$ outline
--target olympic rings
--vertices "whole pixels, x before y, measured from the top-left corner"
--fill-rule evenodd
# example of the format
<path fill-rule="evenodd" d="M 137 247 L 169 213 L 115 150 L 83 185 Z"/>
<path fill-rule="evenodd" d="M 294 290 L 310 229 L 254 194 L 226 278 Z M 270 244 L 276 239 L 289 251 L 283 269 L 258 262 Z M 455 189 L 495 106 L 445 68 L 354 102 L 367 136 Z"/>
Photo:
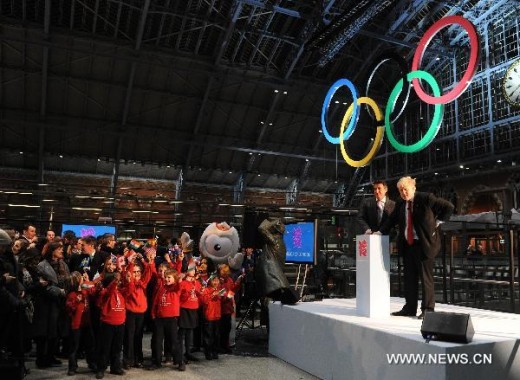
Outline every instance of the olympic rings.
<path fill-rule="evenodd" d="M 385 111 L 385 125 L 388 139 L 393 147 L 404 153 L 414 153 L 423 149 L 431 143 L 437 134 L 442 121 L 444 110 L 444 104 L 434 104 L 434 114 L 429 128 L 426 134 L 420 140 L 413 144 L 407 145 L 402 144 L 397 141 L 392 131 L 392 123 L 390 119 L 397 98 L 403 87 L 403 79 L 400 79 L 390 94 Z M 441 92 L 438 84 L 432 75 L 427 72 L 418 70 L 420 71 L 413 71 L 407 74 L 407 78 L 408 82 L 419 79 L 425 80 L 431 87 L 435 96 L 439 96 Z"/>
<path fill-rule="evenodd" d="M 405 76 L 406 83 L 402 77 L 394 87 L 387 101 L 384 118 L 384 125 L 376 126 L 376 135 L 373 143 L 365 157 L 359 160 L 352 159 L 346 151 L 344 141 L 349 139 L 355 130 L 359 115 L 360 104 L 367 104 L 374 112 L 377 123 L 383 120 L 381 111 L 373 99 L 366 96 L 358 98 L 358 93 L 352 82 L 347 79 L 340 79 L 331 86 L 324 100 L 321 116 L 322 130 L 327 140 L 332 143 L 340 145 L 342 156 L 349 165 L 355 167 L 361 167 L 369 164 L 380 148 L 384 134 L 386 128 L 389 143 L 398 151 L 404 153 L 415 153 L 427 147 L 437 135 L 442 122 L 445 104 L 458 98 L 468 87 L 477 69 L 480 48 L 475 26 L 469 21 L 460 16 L 448 16 L 434 23 L 426 32 L 421 40 L 413 58 L 412 71 Z M 427 72 L 418 69 L 423 57 L 425 49 L 435 35 L 443 28 L 457 23 L 464 28 L 469 35 L 470 43 L 470 57 L 467 69 L 460 81 L 452 90 L 443 95 L 439 85 L 433 76 Z M 398 142 L 392 131 L 392 124 L 402 113 L 407 102 L 410 81 L 418 97 L 425 102 L 434 106 L 434 112 L 430 126 L 427 132 L 419 141 L 408 145 Z M 347 86 L 351 93 L 353 101 L 347 110 L 341 123 L 339 136 L 334 138 L 328 132 L 326 124 L 326 116 L 333 96 L 340 86 Z M 394 112 L 399 96 L 403 91 L 403 86 L 406 86 L 406 95 L 402 107 L 398 112 Z M 368 92 L 374 73 L 382 64 L 391 58 L 385 57 L 373 70 L 368 81 L 366 91 Z M 423 89 L 419 80 L 425 80 L 432 90 L 433 96 L 426 94 Z"/>
<path fill-rule="evenodd" d="M 376 64 L 368 72 L 370 73 L 367 79 L 367 82 L 365 90 L 365 96 L 370 97 L 370 87 L 376 73 L 385 63 L 390 61 L 397 64 L 401 78 L 405 79 L 408 70 L 404 58 L 394 52 L 389 51 L 385 51 L 375 60 Z M 395 104 L 400 103 L 400 107 L 396 109 L 392 112 L 391 119 L 392 122 L 396 121 L 401 115 L 407 104 L 411 87 L 408 81 L 405 81 L 402 93 L 404 95 L 397 100 Z M 369 111 L 369 115 L 372 116 L 370 113 Z"/>
<path fill-rule="evenodd" d="M 466 90 L 475 74 L 477 68 L 479 57 L 479 39 L 474 25 L 469 21 L 461 16 L 448 16 L 437 21 L 429 28 L 421 39 L 412 61 L 412 71 L 418 71 L 426 48 L 436 34 L 443 28 L 450 25 L 458 24 L 465 29 L 469 36 L 470 46 L 470 55 L 467 69 L 465 73 L 458 84 L 456 84 L 452 90 L 441 96 L 431 96 L 425 93 L 420 84 L 419 80 L 415 79 L 412 81 L 416 94 L 420 99 L 429 104 L 446 104 L 456 99 Z"/>
<path fill-rule="evenodd" d="M 340 148 L 343 157 L 348 164 L 353 167 L 362 167 L 368 164 L 379 150 L 383 139 L 385 129 L 383 125 L 377 125 L 376 134 L 372 146 L 366 156 L 360 160 L 354 160 L 350 158 L 345 149 L 343 139 L 340 139 Z M 374 112 L 377 121 L 379 122 L 383 120 L 382 112 L 377 104 L 373 99 L 366 97 L 362 97 L 357 100 L 356 107 L 354 103 L 352 103 L 347 110 L 341 124 L 340 135 L 342 135 L 346 124 L 352 114 L 354 109 L 359 108 L 358 106 L 362 104 L 366 104 L 371 107 Z"/>
<path fill-rule="evenodd" d="M 322 108 L 321 118 L 322 130 L 324 135 L 329 142 L 333 144 L 339 144 L 341 138 L 337 137 L 332 137 L 329 133 L 326 126 L 326 117 L 327 113 L 332 97 L 341 86 L 345 86 L 349 88 L 353 98 L 353 104 L 357 104 L 358 97 L 357 90 L 351 81 L 342 78 L 336 81 L 330 88 L 325 98 Z M 358 107 L 356 107 L 347 129 L 343 137 L 344 140 L 348 139 L 354 131 L 359 115 L 359 111 Z"/>

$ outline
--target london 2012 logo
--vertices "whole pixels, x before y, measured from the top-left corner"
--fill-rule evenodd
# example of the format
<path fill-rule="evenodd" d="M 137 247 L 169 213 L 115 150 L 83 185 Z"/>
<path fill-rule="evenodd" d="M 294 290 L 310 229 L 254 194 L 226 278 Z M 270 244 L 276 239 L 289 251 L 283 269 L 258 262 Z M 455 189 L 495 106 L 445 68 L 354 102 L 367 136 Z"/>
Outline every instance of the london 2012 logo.
<path fill-rule="evenodd" d="M 368 256 L 368 244 L 366 240 L 359 240 L 358 243 L 358 255 L 361 256 Z"/>
<path fill-rule="evenodd" d="M 475 74 L 479 61 L 480 47 L 478 35 L 475 26 L 469 21 L 461 16 L 448 16 L 437 21 L 427 30 L 421 39 L 413 57 L 411 71 L 398 81 L 389 95 L 383 118 L 383 113 L 375 101 L 367 96 L 359 97 L 356 87 L 350 80 L 342 78 L 335 82 L 330 88 L 326 96 L 322 107 L 321 120 L 322 130 L 325 137 L 331 144 L 339 144 L 343 158 L 351 167 L 363 167 L 370 163 L 379 150 L 386 130 L 390 144 L 398 151 L 404 153 L 415 153 L 427 147 L 437 135 L 442 122 L 444 111 L 444 105 L 455 100 L 466 90 Z M 435 78 L 429 73 L 419 69 L 426 49 L 435 35 L 442 29 L 459 24 L 467 33 L 469 38 L 470 48 L 468 65 L 466 70 L 459 82 L 454 84 L 451 90 L 441 95 L 441 89 Z M 434 111 L 428 131 L 417 142 L 406 145 L 397 140 L 392 130 L 397 100 L 403 89 L 404 85 L 409 89 L 409 83 L 412 83 L 414 91 L 421 100 L 434 106 Z M 362 104 L 369 106 L 374 113 L 377 124 L 375 137 L 371 146 L 365 156 L 358 160 L 352 158 L 346 151 L 344 141 L 348 140 L 355 130 Z M 341 86 L 346 86 L 350 92 L 353 99 L 342 120 L 338 137 L 332 137 L 328 131 L 326 119 L 332 98 Z M 421 84 L 420 80 L 426 82 L 431 88 L 433 96 L 426 93 Z M 408 96 L 396 113 L 400 115 L 407 103 Z"/>

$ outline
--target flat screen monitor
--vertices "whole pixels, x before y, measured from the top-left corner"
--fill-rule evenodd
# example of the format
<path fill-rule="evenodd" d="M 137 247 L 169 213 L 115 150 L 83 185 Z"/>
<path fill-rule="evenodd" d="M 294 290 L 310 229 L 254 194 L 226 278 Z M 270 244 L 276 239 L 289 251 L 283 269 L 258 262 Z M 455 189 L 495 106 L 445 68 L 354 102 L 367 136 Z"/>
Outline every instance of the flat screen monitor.
<path fill-rule="evenodd" d="M 286 263 L 301 264 L 315 264 L 316 260 L 317 223 L 317 221 L 304 221 L 306 222 L 288 223 L 285 224 L 285 229 L 284 240 L 286 247 Z"/>
<path fill-rule="evenodd" d="M 66 224 L 62 224 L 62 236 L 65 231 L 70 230 L 74 232 L 77 237 L 83 237 L 91 235 L 95 237 L 101 236 L 106 233 L 115 234 L 116 230 L 115 226 L 107 225 L 88 225 Z"/>

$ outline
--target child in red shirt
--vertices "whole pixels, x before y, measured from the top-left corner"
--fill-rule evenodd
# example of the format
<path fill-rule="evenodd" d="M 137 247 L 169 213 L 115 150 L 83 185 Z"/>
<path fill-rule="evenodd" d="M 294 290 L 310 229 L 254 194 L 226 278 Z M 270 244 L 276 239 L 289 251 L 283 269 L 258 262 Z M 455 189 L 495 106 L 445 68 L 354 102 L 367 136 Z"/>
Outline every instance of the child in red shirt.
<path fill-rule="evenodd" d="M 123 354 L 123 369 L 129 369 L 130 367 L 143 368 L 143 353 L 142 346 L 144 319 L 148 304 L 146 294 L 146 288 L 152 276 L 155 256 L 155 249 L 148 249 L 146 252 L 146 259 L 135 260 L 136 262 L 129 263 L 125 276 L 127 289 L 125 296 L 126 310 L 125 333 L 124 337 Z"/>
<path fill-rule="evenodd" d="M 186 368 L 183 360 L 178 338 L 178 320 L 180 313 L 180 296 L 179 277 L 176 271 L 172 269 L 167 269 L 164 274 L 164 279 L 158 279 L 151 315 L 154 320 L 155 330 L 155 344 L 154 355 L 155 353 L 154 363 L 149 369 L 156 369 L 161 367 L 162 359 L 162 349 L 165 333 L 170 339 L 172 352 L 177 363 L 179 371 L 185 371 Z"/>
<path fill-rule="evenodd" d="M 217 274 L 213 274 L 208 278 L 209 286 L 202 291 L 202 298 L 204 314 L 205 318 L 203 332 L 204 352 L 207 360 L 218 359 L 219 340 L 219 329 L 221 314 L 221 300 L 226 291 L 220 286 L 220 280 Z"/>
<path fill-rule="evenodd" d="M 72 289 L 67 296 L 66 303 L 66 309 L 71 321 L 71 328 L 69 338 L 70 349 L 68 361 L 68 371 L 67 375 L 71 376 L 75 375 L 78 367 L 77 358 L 77 352 L 81 339 L 84 343 L 86 352 L 86 358 L 89 369 L 96 370 L 95 359 L 95 353 L 94 349 L 95 345 L 94 337 L 92 328 L 89 301 L 90 295 L 96 291 L 93 285 L 84 283 L 84 276 L 80 273 L 76 271 L 71 274 Z"/>
<path fill-rule="evenodd" d="M 220 321 L 220 344 L 221 352 L 226 353 L 232 353 L 229 342 L 230 336 L 232 315 L 235 313 L 235 308 L 234 295 L 240 288 L 243 275 L 239 276 L 235 282 L 231 277 L 231 270 L 227 264 L 221 264 L 218 269 L 221 285 L 225 290 L 227 296 L 222 299 L 222 313 Z"/>
<path fill-rule="evenodd" d="M 190 350 L 193 343 L 193 338 L 194 330 L 199 324 L 198 318 L 199 300 L 201 292 L 201 286 L 200 282 L 196 280 L 195 276 L 196 270 L 195 263 L 193 262 L 189 264 L 186 275 L 180 285 L 180 307 L 179 330 L 179 335 L 181 350 L 184 354 L 186 361 L 199 361 L 196 357 L 192 355 Z"/>
<path fill-rule="evenodd" d="M 97 369 L 96 378 L 100 379 L 104 377 L 104 372 L 107 367 L 108 360 L 110 360 L 110 373 L 120 375 L 125 373 L 121 367 L 121 362 L 120 357 L 122 349 L 124 333 L 124 325 L 126 317 L 125 299 L 122 292 L 119 288 L 121 280 L 121 275 L 118 271 L 111 273 L 106 273 L 101 283 L 103 288 L 100 292 L 98 299 L 98 306 L 100 310 L 100 318 L 99 335 L 98 340 L 99 344 L 97 348 L 98 352 Z"/>

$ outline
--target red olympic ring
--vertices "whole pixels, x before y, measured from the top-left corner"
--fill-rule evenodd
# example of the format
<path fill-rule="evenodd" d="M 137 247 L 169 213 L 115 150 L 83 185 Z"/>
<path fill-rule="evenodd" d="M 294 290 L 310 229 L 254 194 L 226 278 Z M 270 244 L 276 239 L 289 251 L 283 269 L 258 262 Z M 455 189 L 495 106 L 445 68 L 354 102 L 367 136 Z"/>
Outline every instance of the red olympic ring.
<path fill-rule="evenodd" d="M 422 88 L 418 79 L 413 79 L 412 83 L 417 96 L 423 101 L 429 104 L 446 104 L 458 98 L 466 89 L 469 85 L 476 71 L 479 59 L 479 39 L 474 25 L 468 20 L 460 16 L 448 16 L 437 21 L 429 28 L 421 39 L 414 55 L 412 65 L 412 71 L 418 71 L 425 51 L 428 45 L 436 34 L 444 27 L 455 24 L 459 24 L 469 34 L 470 48 L 470 54 L 468 66 L 466 71 L 459 83 L 455 85 L 453 89 L 445 94 L 438 97 L 427 95 Z"/>

